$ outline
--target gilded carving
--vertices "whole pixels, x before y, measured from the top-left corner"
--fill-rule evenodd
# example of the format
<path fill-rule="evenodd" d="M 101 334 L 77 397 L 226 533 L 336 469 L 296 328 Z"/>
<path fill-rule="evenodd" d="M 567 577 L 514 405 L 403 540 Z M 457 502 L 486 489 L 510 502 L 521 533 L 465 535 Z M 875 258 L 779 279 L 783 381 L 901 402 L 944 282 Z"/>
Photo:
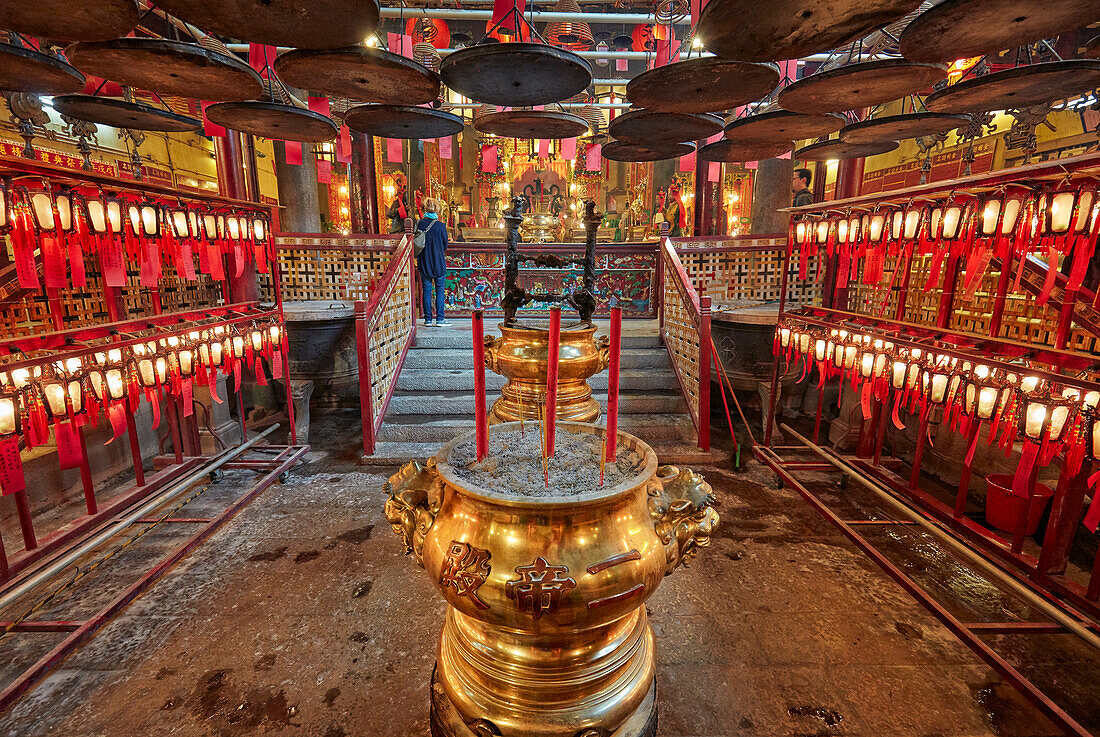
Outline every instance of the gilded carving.
<path fill-rule="evenodd" d="M 457 596 L 468 596 L 478 608 L 485 609 L 491 608 L 477 594 L 477 590 L 486 580 L 490 572 L 489 562 L 491 555 L 488 550 L 477 548 L 463 542 L 453 541 L 444 560 L 439 582 L 442 589 L 452 588 Z"/>
<path fill-rule="evenodd" d="M 383 490 L 390 496 L 385 504 L 384 513 L 392 528 L 403 540 L 406 554 L 412 553 L 418 564 L 423 568 L 423 547 L 425 538 L 431 528 L 442 503 L 443 495 L 443 483 L 436 471 L 434 457 L 424 465 L 417 461 L 411 461 L 389 479 Z"/>
<path fill-rule="evenodd" d="M 680 470 L 674 466 L 663 466 L 658 469 L 656 477 L 650 482 L 648 493 L 649 509 L 654 521 L 656 534 L 665 548 L 666 558 L 666 575 L 671 574 L 679 564 L 689 565 L 698 548 L 710 546 L 710 536 L 718 522 L 718 515 L 712 506 L 715 500 L 712 488 L 699 474 L 689 469 Z"/>
<path fill-rule="evenodd" d="M 536 620 L 544 613 L 553 614 L 558 608 L 564 595 L 570 590 L 576 587 L 576 581 L 568 576 L 568 567 L 551 565 L 539 555 L 530 566 L 518 566 L 515 570 L 519 578 L 506 581 L 505 592 L 508 597 L 514 599 L 520 612 L 529 611 Z"/>

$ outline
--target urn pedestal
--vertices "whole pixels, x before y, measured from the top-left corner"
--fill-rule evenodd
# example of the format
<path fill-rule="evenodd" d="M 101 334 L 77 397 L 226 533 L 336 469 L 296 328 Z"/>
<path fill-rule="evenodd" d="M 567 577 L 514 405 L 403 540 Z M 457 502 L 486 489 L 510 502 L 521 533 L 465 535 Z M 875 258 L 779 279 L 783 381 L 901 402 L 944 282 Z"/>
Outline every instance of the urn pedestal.
<path fill-rule="evenodd" d="M 511 327 L 500 324 L 501 337 L 485 339 L 486 368 L 507 378 L 499 399 L 493 404 L 490 414 L 490 422 L 532 421 L 538 419 L 540 410 L 545 404 L 549 333 L 547 329 L 535 327 Z M 602 411 L 588 384 L 588 378 L 608 368 L 609 350 L 607 339 L 596 342 L 594 325 L 579 324 L 562 328 L 560 335 L 557 400 L 557 419 L 565 421 L 596 422 Z"/>
<path fill-rule="evenodd" d="M 654 639 L 644 605 L 665 576 L 708 544 L 718 519 L 709 485 L 695 472 L 659 465 L 652 448 L 631 435 L 619 432 L 618 445 L 640 454 L 642 469 L 618 485 L 565 496 L 530 497 L 485 489 L 459 477 L 450 463 L 452 448 L 470 437 L 456 438 L 425 464 L 411 462 L 389 480 L 385 511 L 388 520 L 449 603 L 431 686 L 431 729 L 435 737 L 647 737 L 656 733 L 657 717 Z M 566 421 L 560 430 L 603 435 L 603 427 Z M 517 424 L 499 424 L 489 434 L 515 428 Z"/>

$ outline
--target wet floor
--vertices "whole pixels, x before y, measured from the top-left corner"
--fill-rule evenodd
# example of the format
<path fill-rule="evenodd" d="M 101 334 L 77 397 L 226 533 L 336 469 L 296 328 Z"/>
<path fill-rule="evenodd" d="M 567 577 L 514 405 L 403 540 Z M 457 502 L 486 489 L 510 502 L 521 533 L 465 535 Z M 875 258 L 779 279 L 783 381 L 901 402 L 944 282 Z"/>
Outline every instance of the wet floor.
<path fill-rule="evenodd" d="M 316 448 L 285 485 L 272 487 L 135 602 L 0 719 L 0 734 L 18 736 L 193 735 L 427 736 L 427 687 L 444 608 L 428 578 L 403 551 L 382 515 L 385 476 L 354 464 L 356 437 L 338 416 L 314 419 Z M 752 735 L 1037 736 L 1061 733 L 790 489 L 775 489 L 770 474 L 757 464 L 742 472 L 701 468 L 716 490 L 722 522 L 710 548 L 663 583 L 649 604 L 658 647 L 660 727 L 662 737 Z M 912 529 L 894 526 L 866 530 L 905 566 L 908 573 L 943 596 L 952 612 L 970 621 L 1033 619 L 1035 614 L 961 568 Z M 1100 730 L 1095 684 L 1100 683 L 1100 660 L 1066 635 L 994 637 L 1039 680 L 1056 689 L 1090 729 Z M 44 633 L 0 638 L 0 671 L 7 677 L 62 635 Z M 852 489 L 838 489 L 832 476 L 820 475 L 815 486 L 849 518 L 865 518 L 876 511 Z M 88 603 L 77 596 L 56 602 L 48 617 L 59 618 Z M 167 530 L 146 542 L 162 548 L 173 543 Z M 104 573 L 103 587 L 120 585 Z"/>

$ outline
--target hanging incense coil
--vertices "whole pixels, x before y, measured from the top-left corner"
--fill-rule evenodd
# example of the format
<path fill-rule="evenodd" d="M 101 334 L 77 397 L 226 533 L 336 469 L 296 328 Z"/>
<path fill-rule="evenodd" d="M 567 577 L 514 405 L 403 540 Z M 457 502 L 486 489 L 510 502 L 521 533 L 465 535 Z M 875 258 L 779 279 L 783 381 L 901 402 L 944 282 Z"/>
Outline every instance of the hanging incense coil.
<path fill-rule="evenodd" d="M 465 48 L 448 55 L 441 63 L 440 74 L 444 83 L 451 89 L 476 101 L 508 106 L 531 106 L 557 102 L 584 90 L 593 82 L 590 64 L 573 52 L 557 47 L 536 43 L 518 42 L 516 43 L 478 45 Z"/>
<path fill-rule="evenodd" d="M 158 0 L 158 7 L 209 32 L 262 44 L 310 49 L 332 49 L 361 44 L 378 27 L 380 14 L 378 0 L 286 0 L 258 2 L 241 2 L 237 0 Z"/>
<path fill-rule="evenodd" d="M 792 158 L 808 161 L 824 161 L 836 159 L 847 159 L 860 158 L 887 153 L 896 149 L 900 144 L 896 141 L 881 141 L 873 143 L 849 143 L 839 139 L 832 139 L 824 141 L 817 142 L 796 150 Z"/>
<path fill-rule="evenodd" d="M 589 123 L 584 118 L 563 112 L 524 110 L 512 110 L 479 116 L 474 122 L 474 126 L 477 131 L 504 137 L 528 139 L 557 139 L 578 137 L 589 130 Z"/>
<path fill-rule="evenodd" d="M 873 118 L 848 125 L 840 130 L 840 139 L 846 142 L 856 144 L 874 143 L 896 141 L 946 133 L 969 124 L 971 120 L 969 116 L 956 114 L 923 112 L 908 114 Z"/>
<path fill-rule="evenodd" d="M 633 162 L 644 162 L 657 161 L 678 158 L 692 153 L 695 149 L 694 145 L 686 143 L 637 143 L 621 141 L 613 141 L 602 146 L 602 156 L 612 161 Z"/>
<path fill-rule="evenodd" d="M 626 88 L 626 96 L 634 105 L 655 111 L 681 113 L 701 113 L 728 110 L 765 97 L 776 87 L 780 80 L 779 68 L 775 64 L 736 61 L 714 57 L 703 57 L 676 62 L 644 72 L 631 79 Z"/>
<path fill-rule="evenodd" d="M 93 2 L 72 2 L 68 0 L 3 0 L 0 4 L 0 14 L 4 28 L 19 33 L 61 42 L 106 40 L 124 36 L 134 29 L 139 19 L 139 8 L 136 0 L 97 0 Z"/>
<path fill-rule="evenodd" d="M 1100 5 L 1094 0 L 1044 0 L 1040 3 L 1021 0 L 944 0 L 921 14 L 909 24 L 900 37 L 900 50 L 907 59 L 925 62 L 949 62 L 957 59 L 981 56 L 1054 36 L 1089 25 L 1100 17 Z"/>
<path fill-rule="evenodd" d="M 778 97 L 779 104 L 786 110 L 805 113 L 838 112 L 874 106 L 920 92 L 947 78 L 947 69 L 945 65 L 916 63 L 901 59 L 883 59 L 850 64 L 819 72 L 794 82 L 781 90 Z"/>
<path fill-rule="evenodd" d="M 1039 63 L 998 72 L 960 82 L 932 94 L 925 100 L 926 107 L 933 112 L 958 113 L 983 112 L 1008 109 L 1021 109 L 1053 102 L 1100 87 L 1100 61 L 1088 60 L 1071 60 Z"/>
<path fill-rule="evenodd" d="M 548 22 L 545 31 L 546 37 L 551 44 L 576 51 L 590 49 L 595 43 L 591 29 L 588 23 L 580 21 Z M 554 8 L 554 13 L 580 13 L 581 10 L 577 0 L 558 0 Z"/>
<path fill-rule="evenodd" d="M 71 62 L 88 73 L 127 86 L 151 91 L 161 94 L 217 101 L 254 99 L 262 94 L 262 81 L 260 75 L 246 63 L 234 55 L 213 50 L 203 45 L 162 39 L 131 37 L 103 41 L 74 43 L 65 50 Z"/>
<path fill-rule="evenodd" d="M 698 33 L 708 50 L 722 57 L 747 61 L 774 61 L 792 59 L 829 50 L 860 37 L 905 15 L 920 5 L 921 0 L 774 0 L 765 3 L 759 0 L 711 0 L 702 11 L 698 24 Z"/>
<path fill-rule="evenodd" d="M 813 139 L 829 135 L 840 130 L 848 121 L 844 116 L 832 113 L 812 115 L 776 109 L 768 112 L 760 113 L 729 121 L 725 127 L 725 135 L 727 139 L 747 143 L 779 143 L 798 140 Z"/>
<path fill-rule="evenodd" d="M 699 148 L 698 155 L 702 160 L 710 162 L 726 162 L 731 163 L 764 160 L 777 157 L 790 151 L 794 145 L 793 141 L 776 143 L 743 143 L 723 139 Z"/>
<path fill-rule="evenodd" d="M 63 94 L 77 92 L 84 88 L 86 81 L 85 76 L 73 66 L 58 58 L 35 50 L 12 44 L 0 44 L 0 89 L 16 92 L 46 94 Z"/>
<path fill-rule="evenodd" d="M 440 93 L 440 79 L 436 72 L 417 61 L 383 49 L 364 46 L 356 46 L 331 50 L 292 50 L 279 55 L 274 64 L 275 71 L 287 84 L 321 94 L 345 97 L 358 101 L 386 104 L 422 104 L 437 99 Z"/>
<path fill-rule="evenodd" d="M 201 129 L 201 120 L 139 103 L 135 103 L 108 97 L 78 94 L 55 96 L 52 103 L 57 112 L 68 117 L 119 128 L 164 132 L 189 132 Z"/>
<path fill-rule="evenodd" d="M 704 114 L 665 113 L 639 109 L 630 111 L 614 119 L 608 126 L 608 133 L 617 139 L 637 143 L 664 141 L 676 142 L 706 139 L 722 130 L 722 120 L 716 116 Z"/>
<path fill-rule="evenodd" d="M 586 105 L 580 112 L 580 117 L 587 121 L 589 128 L 592 133 L 599 133 L 603 125 L 604 120 L 602 112 L 599 108 L 593 105 Z"/>
<path fill-rule="evenodd" d="M 441 57 L 436 49 L 431 43 L 425 42 L 418 42 L 413 47 L 413 60 L 434 72 L 438 72 L 441 61 Z"/>
<path fill-rule="evenodd" d="M 366 104 L 351 108 L 346 114 L 345 123 L 354 130 L 372 135 L 392 138 L 415 139 L 431 139 L 453 135 L 463 130 L 463 119 L 451 113 L 423 107 L 407 106 Z"/>

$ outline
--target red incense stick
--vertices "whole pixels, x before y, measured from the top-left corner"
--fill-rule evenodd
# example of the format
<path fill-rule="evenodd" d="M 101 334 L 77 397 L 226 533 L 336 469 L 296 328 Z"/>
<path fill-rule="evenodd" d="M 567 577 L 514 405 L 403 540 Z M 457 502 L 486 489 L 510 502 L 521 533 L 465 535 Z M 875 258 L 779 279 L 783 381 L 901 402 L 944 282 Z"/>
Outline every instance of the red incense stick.
<path fill-rule="evenodd" d="M 547 371 L 547 386 L 545 407 L 546 437 L 546 457 L 553 457 L 555 450 L 556 405 L 558 377 L 558 365 L 560 342 L 561 310 L 557 307 L 553 307 L 550 313 Z"/>
<path fill-rule="evenodd" d="M 614 462 L 616 458 L 620 368 L 621 320 L 621 307 L 611 307 L 610 338 L 610 354 L 608 368 L 608 405 L 606 421 L 606 450 L 605 455 L 607 462 Z"/>
<path fill-rule="evenodd" d="M 484 333 L 483 312 L 479 310 L 472 314 L 472 325 L 474 356 L 474 373 L 476 443 L 477 461 L 483 461 L 487 455 L 488 429 L 486 402 Z"/>

